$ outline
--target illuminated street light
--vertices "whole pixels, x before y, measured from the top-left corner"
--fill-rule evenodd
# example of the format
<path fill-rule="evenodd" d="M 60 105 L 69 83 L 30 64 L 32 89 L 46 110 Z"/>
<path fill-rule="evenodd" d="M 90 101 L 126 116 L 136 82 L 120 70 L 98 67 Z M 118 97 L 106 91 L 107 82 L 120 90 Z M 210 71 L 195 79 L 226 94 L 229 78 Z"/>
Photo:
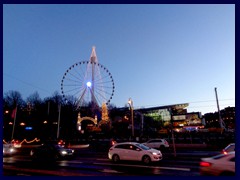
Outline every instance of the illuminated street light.
<path fill-rule="evenodd" d="M 129 98 L 128 103 L 131 111 L 131 115 L 132 129 L 132 137 L 134 137 L 134 124 L 133 111 L 133 102 L 131 98 Z"/>
<path fill-rule="evenodd" d="M 26 124 L 23 122 L 20 123 L 21 126 L 25 126 Z"/>

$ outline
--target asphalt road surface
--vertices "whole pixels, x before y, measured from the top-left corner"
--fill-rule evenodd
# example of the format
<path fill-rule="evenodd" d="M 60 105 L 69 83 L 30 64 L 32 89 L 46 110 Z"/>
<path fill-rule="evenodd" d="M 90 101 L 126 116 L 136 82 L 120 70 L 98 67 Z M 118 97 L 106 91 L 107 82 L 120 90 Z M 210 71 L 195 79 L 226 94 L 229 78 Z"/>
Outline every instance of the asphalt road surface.
<path fill-rule="evenodd" d="M 202 157 L 206 157 L 214 155 L 219 152 L 207 151 L 188 151 L 178 152 L 176 158 L 172 152 L 167 152 L 163 153 L 164 159 L 159 162 L 153 163 L 150 165 L 144 165 L 140 162 L 124 162 L 114 163 L 110 161 L 107 157 L 107 152 L 97 152 L 86 149 L 76 150 L 76 157 L 71 160 L 64 160 L 58 161 L 54 163 L 44 162 L 32 162 L 29 155 L 25 153 L 23 154 L 18 154 L 11 157 L 3 157 L 3 175 L 6 176 L 74 176 L 200 176 L 199 171 L 199 162 Z"/>

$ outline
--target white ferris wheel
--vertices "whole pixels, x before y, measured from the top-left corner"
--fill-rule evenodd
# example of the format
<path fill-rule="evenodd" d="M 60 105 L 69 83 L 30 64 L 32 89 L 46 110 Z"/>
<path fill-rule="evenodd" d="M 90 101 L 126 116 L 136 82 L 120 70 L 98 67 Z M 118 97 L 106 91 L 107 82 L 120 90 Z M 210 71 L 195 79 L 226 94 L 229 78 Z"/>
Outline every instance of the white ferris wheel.
<path fill-rule="evenodd" d="M 95 50 L 93 46 L 91 55 L 89 61 L 81 61 L 74 64 L 67 69 L 62 78 L 61 83 L 61 91 L 65 101 L 68 101 L 68 98 L 72 96 L 76 98 L 76 108 L 78 109 L 84 106 L 88 106 L 91 103 L 100 108 L 104 102 L 107 106 L 109 104 L 114 94 L 114 81 L 112 76 L 108 69 L 104 66 L 99 63 L 98 62 Z"/>

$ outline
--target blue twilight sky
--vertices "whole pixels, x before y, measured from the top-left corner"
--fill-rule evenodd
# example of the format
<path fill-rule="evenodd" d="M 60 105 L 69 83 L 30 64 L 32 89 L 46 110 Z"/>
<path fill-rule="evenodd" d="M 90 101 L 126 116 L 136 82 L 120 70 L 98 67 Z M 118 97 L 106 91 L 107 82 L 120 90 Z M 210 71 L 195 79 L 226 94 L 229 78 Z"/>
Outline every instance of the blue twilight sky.
<path fill-rule="evenodd" d="M 44 5 L 4 4 L 3 9 L 3 93 L 13 90 L 19 91 L 24 99 L 37 91 L 42 99 L 53 95 L 55 91 L 61 92 L 61 80 L 66 70 L 74 63 L 85 60 L 89 60 L 92 46 L 96 46 L 96 51 L 99 63 L 105 66 L 112 74 L 115 85 L 115 92 L 111 102 L 118 107 L 126 106 L 129 97 L 132 98 L 135 108 L 167 105 L 183 103 L 189 103 L 188 112 L 197 111 L 204 113 L 217 111 L 216 101 L 214 88 L 217 87 L 220 109 L 230 106 L 235 106 L 235 5 L 225 4 L 212 4 L 173 5 L 169 4 L 137 5 L 110 5 L 104 4 L 96 5 L 76 4 L 68 5 L 64 4 Z"/>

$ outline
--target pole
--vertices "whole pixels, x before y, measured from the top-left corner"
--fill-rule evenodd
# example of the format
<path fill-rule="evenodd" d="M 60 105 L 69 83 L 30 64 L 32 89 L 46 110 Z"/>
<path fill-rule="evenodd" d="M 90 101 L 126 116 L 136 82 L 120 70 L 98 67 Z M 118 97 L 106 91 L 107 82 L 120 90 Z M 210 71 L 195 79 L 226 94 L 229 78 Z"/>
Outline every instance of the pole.
<path fill-rule="evenodd" d="M 58 107 L 59 114 L 58 115 L 58 122 L 57 135 L 57 140 L 59 138 L 59 134 L 60 122 L 60 118 L 61 108 L 61 104 L 59 104 Z"/>
<path fill-rule="evenodd" d="M 13 139 L 14 135 L 15 125 L 16 119 L 17 109 L 17 105 L 14 113 L 14 121 L 13 126 L 11 139 Z"/>
<path fill-rule="evenodd" d="M 50 109 L 50 101 L 48 101 L 48 111 L 47 112 L 49 117 Z"/>
<path fill-rule="evenodd" d="M 133 112 L 133 107 L 131 105 L 131 113 L 132 127 L 132 137 L 134 137 L 134 125 Z"/>
<path fill-rule="evenodd" d="M 219 105 L 217 92 L 217 88 L 215 86 L 215 92 L 217 104 L 218 114 L 219 123 L 221 128 L 225 129 L 224 123 L 221 118 Z"/>
<path fill-rule="evenodd" d="M 173 122 L 172 113 L 172 109 L 170 109 L 171 125 L 171 129 L 172 139 L 173 149 L 174 157 L 176 157 L 176 151 L 175 142 L 173 128 Z"/>
<path fill-rule="evenodd" d="M 142 132 L 142 136 L 143 136 L 143 132 L 144 120 L 144 116 L 141 112 L 141 126 L 142 124 L 141 128 Z"/>
<path fill-rule="evenodd" d="M 128 102 L 131 112 L 131 116 L 132 130 L 132 137 L 134 137 L 134 124 L 133 111 L 133 102 L 131 98 L 129 98 Z"/>

